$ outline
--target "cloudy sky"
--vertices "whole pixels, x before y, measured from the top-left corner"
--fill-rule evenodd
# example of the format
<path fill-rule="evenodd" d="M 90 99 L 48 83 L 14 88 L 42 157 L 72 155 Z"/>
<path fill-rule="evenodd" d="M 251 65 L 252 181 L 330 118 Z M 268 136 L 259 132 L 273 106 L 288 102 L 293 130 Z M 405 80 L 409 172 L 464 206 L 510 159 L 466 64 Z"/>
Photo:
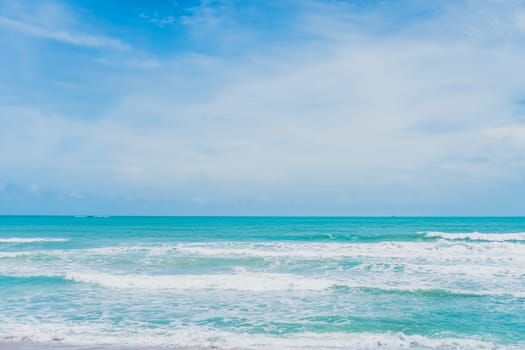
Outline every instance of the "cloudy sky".
<path fill-rule="evenodd" d="M 327 0 L 123 1 L 36 1 L 0 0 L 0 214 L 282 215 L 525 215 L 525 1 L 498 0 L 404 1 Z"/>

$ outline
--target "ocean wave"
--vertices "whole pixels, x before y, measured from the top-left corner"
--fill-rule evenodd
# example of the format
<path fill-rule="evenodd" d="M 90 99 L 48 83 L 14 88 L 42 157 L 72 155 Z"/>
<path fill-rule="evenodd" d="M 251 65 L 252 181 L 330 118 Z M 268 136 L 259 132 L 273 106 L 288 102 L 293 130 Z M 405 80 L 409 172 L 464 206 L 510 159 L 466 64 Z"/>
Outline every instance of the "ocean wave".
<path fill-rule="evenodd" d="M 134 255 L 146 257 L 161 256 L 211 256 L 223 258 L 245 256 L 268 258 L 327 259 L 362 257 L 375 258 L 392 258 L 415 259 L 426 258 L 442 260 L 464 260 L 473 261 L 477 259 L 489 258 L 493 261 L 505 260 L 525 262 L 525 256 L 523 252 L 523 245 L 503 240 L 499 240 L 476 242 L 462 241 L 454 239 L 429 242 L 397 242 L 357 243 L 338 243 L 334 242 L 326 243 L 266 242 L 242 242 L 238 241 L 218 242 L 179 243 L 156 245 L 128 245 L 81 249 L 28 250 L 12 252 L 4 256 L 18 256 L 38 254 L 43 254 L 73 258 L 77 257 Z M 65 241 L 62 239 L 57 239 L 53 241 Z"/>
<path fill-rule="evenodd" d="M 21 252 L 0 252 L 0 258 L 13 258 L 24 257 L 28 257 L 36 255 L 36 253 L 34 252 L 28 251 L 25 251 Z"/>
<path fill-rule="evenodd" d="M 172 259 L 199 258 L 204 257 L 222 259 L 256 258 L 290 262 L 303 260 L 351 259 L 357 262 L 377 261 L 379 259 L 385 263 L 399 262 L 426 265 L 463 266 L 478 266 L 477 271 L 485 265 L 490 271 L 494 265 L 504 270 L 516 267 L 525 269 L 525 254 L 523 254 L 523 245 L 510 242 L 479 242 L 439 240 L 434 242 L 391 242 L 369 243 L 301 243 L 279 242 L 266 243 L 248 242 L 218 242 L 184 243 L 161 245 L 120 246 L 80 249 L 31 250 L 8 252 L 0 252 L 0 258 L 16 258 L 38 256 L 52 257 L 70 262 L 80 261 L 87 263 L 92 260 L 98 262 L 115 257 L 129 257 L 138 262 L 158 262 L 159 257 Z"/>
<path fill-rule="evenodd" d="M 76 282 L 91 283 L 110 288 L 124 288 L 147 289 L 153 290 L 160 289 L 197 290 L 223 290 L 256 291 L 301 290 L 322 290 L 327 289 L 333 285 L 334 281 L 325 279 L 309 278 L 287 274 L 271 273 L 252 273 L 248 272 L 244 273 L 222 274 L 198 275 L 117 275 L 101 273 L 82 273 L 72 272 L 65 275 L 65 279 L 76 281 Z"/>
<path fill-rule="evenodd" d="M 104 273 L 82 272 L 69 272 L 63 278 L 70 281 L 95 284 L 105 288 L 148 290 L 169 290 L 192 291 L 203 290 L 255 292 L 288 291 L 303 291 L 314 292 L 334 290 L 336 291 L 341 288 L 355 289 L 357 291 L 366 291 L 410 293 L 421 296 L 435 296 L 441 294 L 460 296 L 506 296 L 518 298 L 525 298 L 525 292 L 506 290 L 499 288 L 483 290 L 460 289 L 436 283 L 430 283 L 416 280 L 412 281 L 397 281 L 393 278 L 389 279 L 357 278 L 353 280 L 307 277 L 291 274 L 259 272 L 238 272 L 229 274 L 189 275 L 148 275 L 140 274 L 117 275 Z M 48 276 L 54 280 L 57 276 Z"/>
<path fill-rule="evenodd" d="M 38 238 L 40 237 L 32 238 L 26 238 L 12 237 L 10 238 L 0 238 L 0 243 L 31 243 L 52 242 L 64 242 L 68 241 L 68 239 L 62 238 Z"/>
<path fill-rule="evenodd" d="M 255 256 L 267 258 L 299 258 L 306 259 L 355 258 L 359 259 L 368 258 L 401 259 L 407 261 L 453 261 L 480 262 L 485 261 L 496 262 L 500 264 L 508 264 L 525 263 L 525 258 L 522 245 L 505 242 L 481 242 L 477 243 L 453 241 L 441 241 L 437 242 L 391 242 L 369 243 L 290 243 L 286 242 L 276 243 L 224 242 L 198 243 L 181 243 L 176 246 L 176 252 L 199 256 L 215 256 L 219 257 L 238 256 Z"/>
<path fill-rule="evenodd" d="M 167 346 L 171 348 L 228 349 L 265 350 L 275 349 L 288 350 L 338 350 L 345 349 L 368 350 L 376 349 L 395 350 L 409 349 L 430 350 L 511 350 L 522 349 L 523 344 L 507 345 L 470 338 L 440 337 L 431 337 L 420 335 L 406 335 L 402 333 L 345 333 L 339 332 L 317 333 L 305 332 L 279 336 L 260 334 L 237 333 L 193 326 L 164 328 L 160 329 L 144 328 L 143 324 L 129 325 L 129 328 L 122 327 L 114 328 L 108 331 L 106 323 L 97 322 L 77 324 L 41 322 L 22 323 L 3 320 L 0 326 L 0 346 L 2 340 L 12 342 L 18 341 L 48 343 L 79 346 L 107 345 L 116 347 L 127 346 Z"/>
<path fill-rule="evenodd" d="M 523 298 L 525 287 L 525 257 L 522 244 L 507 242 L 476 242 L 439 240 L 431 242 L 331 243 L 253 242 L 214 242 L 121 246 L 81 249 L 47 250 L 29 250 L 10 252 L 0 252 L 0 275 L 37 276 L 53 273 L 77 282 L 91 283 L 108 288 L 195 290 L 233 290 L 250 291 L 293 290 L 318 291 L 337 287 L 395 289 L 400 290 L 443 289 L 458 293 L 490 295 L 512 295 Z M 231 272 L 235 266 L 241 266 L 247 270 Z"/>
<path fill-rule="evenodd" d="M 525 232 L 505 233 L 483 233 L 479 232 L 461 233 L 451 233 L 436 231 L 430 231 L 426 232 L 421 232 L 425 237 L 434 238 L 440 238 L 450 240 L 462 240 L 485 241 L 503 242 L 506 241 L 525 241 Z"/>
<path fill-rule="evenodd" d="M 525 292 L 517 292 L 501 290 L 466 290 L 462 289 L 431 287 L 433 286 L 425 287 L 417 285 L 405 285 L 399 286 L 377 285 L 375 286 L 354 286 L 353 288 L 366 292 L 373 291 L 384 293 L 408 293 L 415 296 L 430 297 L 441 297 L 445 296 L 456 297 L 500 297 L 505 296 L 522 299 L 525 298 Z"/>

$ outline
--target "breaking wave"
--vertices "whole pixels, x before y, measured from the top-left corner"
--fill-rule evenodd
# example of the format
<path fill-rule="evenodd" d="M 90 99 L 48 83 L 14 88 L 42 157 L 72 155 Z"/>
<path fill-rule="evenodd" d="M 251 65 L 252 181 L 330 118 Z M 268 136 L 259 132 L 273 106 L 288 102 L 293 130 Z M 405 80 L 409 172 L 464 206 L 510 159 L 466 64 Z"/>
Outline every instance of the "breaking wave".
<path fill-rule="evenodd" d="M 68 241 L 68 239 L 62 238 L 38 238 L 40 237 L 32 238 L 26 238 L 12 237 L 10 238 L 0 238 L 0 243 L 31 243 L 52 242 L 64 242 Z"/>
<path fill-rule="evenodd" d="M 419 335 L 406 335 L 402 333 L 348 333 L 334 332 L 320 333 L 304 332 L 281 336 L 257 334 L 247 334 L 216 330 L 196 326 L 186 327 L 172 327 L 154 330 L 144 329 L 139 332 L 134 332 L 121 328 L 113 329 L 109 332 L 105 323 L 96 322 L 79 324 L 59 323 L 45 323 L 33 322 L 29 324 L 24 323 L 4 321 L 0 328 L 0 334 L 12 334 L 3 341 L 34 341 L 36 346 L 40 343 L 68 344 L 91 347 L 98 344 L 122 346 L 169 346 L 174 349 L 182 348 L 221 349 L 272 350 L 276 349 L 289 350 L 297 349 L 308 350 L 338 350 L 345 349 L 368 350 L 376 349 L 393 350 L 415 349 L 424 350 L 511 350 L 520 349 L 521 344 L 511 345 L 504 345 L 476 339 L 445 337 L 430 337 Z"/>
<path fill-rule="evenodd" d="M 525 232 L 509 233 L 482 233 L 478 232 L 464 233 L 451 233 L 436 231 L 430 231 L 421 233 L 427 237 L 432 238 L 440 238 L 448 240 L 461 240 L 484 241 L 492 241 L 496 242 L 513 241 L 525 241 Z"/>

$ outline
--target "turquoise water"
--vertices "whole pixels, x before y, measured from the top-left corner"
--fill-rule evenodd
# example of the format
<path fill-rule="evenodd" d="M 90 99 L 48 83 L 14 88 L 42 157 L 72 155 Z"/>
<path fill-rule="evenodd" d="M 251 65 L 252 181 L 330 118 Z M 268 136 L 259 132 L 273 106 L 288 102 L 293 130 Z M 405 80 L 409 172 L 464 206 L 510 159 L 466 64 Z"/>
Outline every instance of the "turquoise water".
<path fill-rule="evenodd" d="M 0 339 L 81 344 L 216 346 L 221 348 L 276 349 L 525 349 L 525 218 L 283 218 L 211 217 L 0 217 Z"/>

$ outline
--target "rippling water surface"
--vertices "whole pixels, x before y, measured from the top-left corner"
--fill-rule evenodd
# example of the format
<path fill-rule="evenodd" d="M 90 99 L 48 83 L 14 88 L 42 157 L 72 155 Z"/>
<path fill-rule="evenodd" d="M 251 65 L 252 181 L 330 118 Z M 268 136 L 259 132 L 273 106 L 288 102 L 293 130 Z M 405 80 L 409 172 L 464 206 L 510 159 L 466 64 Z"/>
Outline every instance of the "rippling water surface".
<path fill-rule="evenodd" d="M 282 349 L 525 349 L 525 218 L 325 218 L 157 217 L 0 217 L 0 341 L 16 342 L 21 340 L 45 343 L 75 344 L 215 346 L 222 348 Z"/>

